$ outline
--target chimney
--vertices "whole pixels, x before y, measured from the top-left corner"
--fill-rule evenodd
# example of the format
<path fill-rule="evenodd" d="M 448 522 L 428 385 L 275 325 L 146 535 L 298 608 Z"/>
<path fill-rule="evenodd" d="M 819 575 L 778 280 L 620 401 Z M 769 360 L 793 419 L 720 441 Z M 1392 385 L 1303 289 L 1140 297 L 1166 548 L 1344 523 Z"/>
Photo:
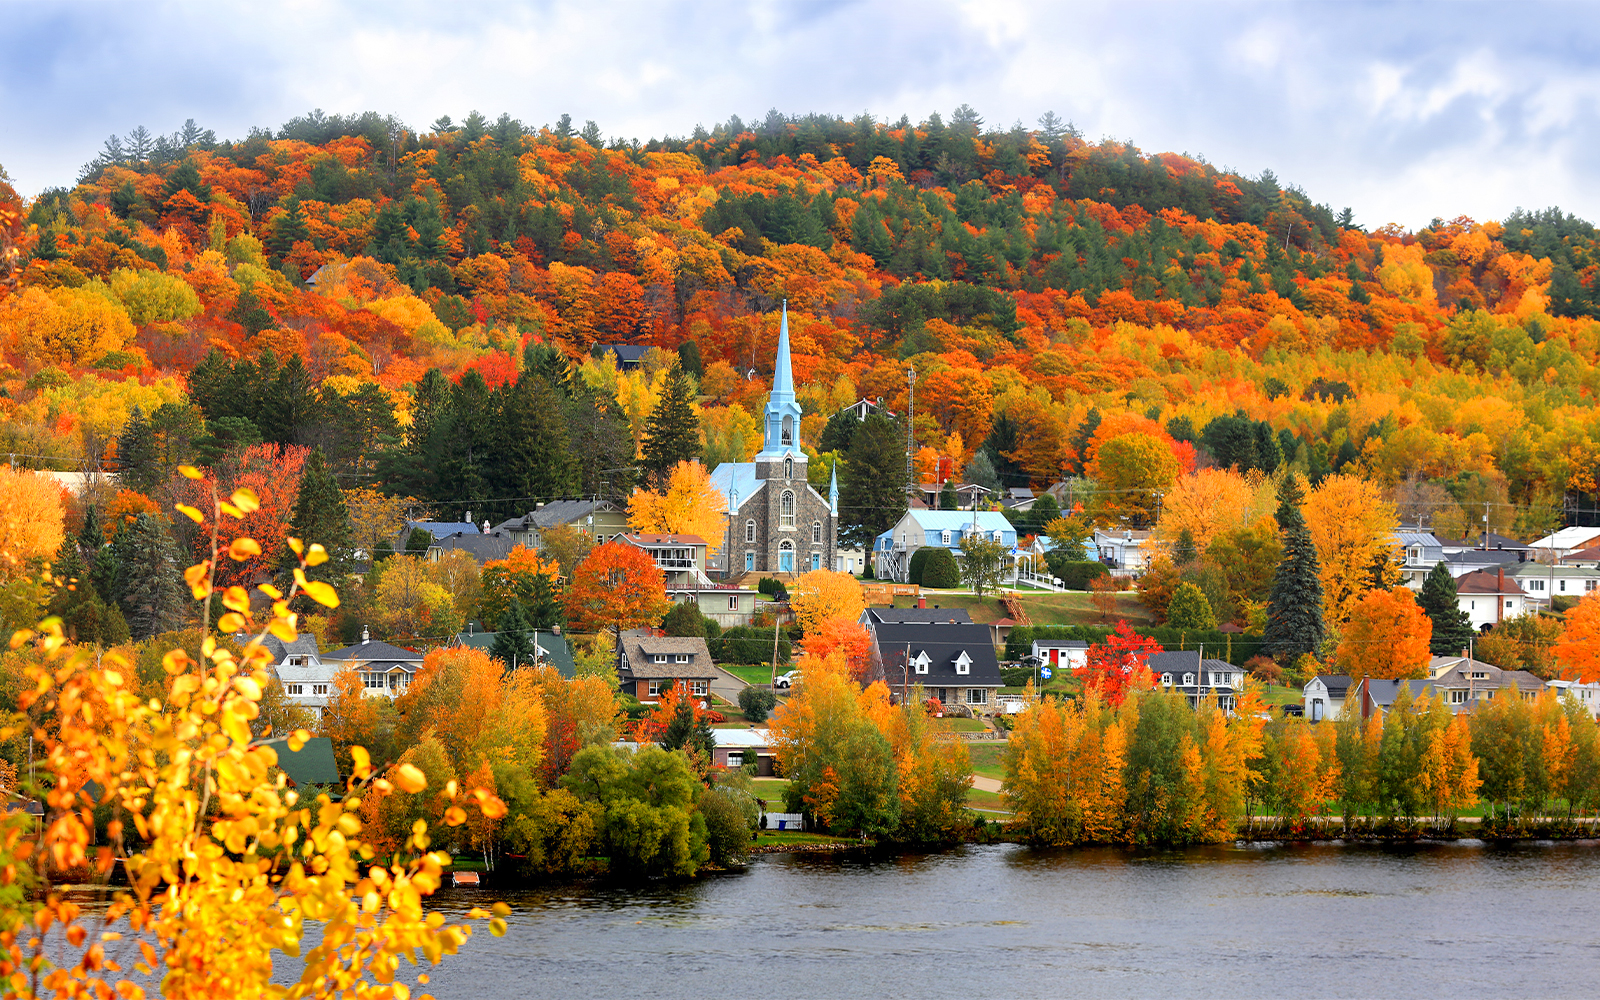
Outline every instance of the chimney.
<path fill-rule="evenodd" d="M 466 510 L 464 518 L 464 522 L 468 523 L 472 523 L 473 519 L 471 510 Z"/>
<path fill-rule="evenodd" d="M 1505 603 L 1504 599 L 1505 589 L 1505 578 L 1504 565 L 1497 567 L 1496 621 L 1499 624 L 1503 619 L 1503 615 Z"/>
<path fill-rule="evenodd" d="M 489 534 L 491 530 L 491 526 L 489 520 L 486 518 L 482 524 L 482 534 Z"/>
<path fill-rule="evenodd" d="M 362 635 L 362 644 L 367 644 L 370 640 L 369 629 L 364 625 Z"/>

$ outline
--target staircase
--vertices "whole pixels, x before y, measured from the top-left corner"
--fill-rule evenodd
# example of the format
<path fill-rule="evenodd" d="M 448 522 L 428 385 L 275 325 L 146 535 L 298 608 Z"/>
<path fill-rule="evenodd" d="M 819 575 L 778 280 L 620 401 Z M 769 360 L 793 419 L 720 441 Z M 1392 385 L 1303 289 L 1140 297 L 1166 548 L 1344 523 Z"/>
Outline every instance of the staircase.
<path fill-rule="evenodd" d="M 999 598 L 1008 616 L 1019 626 L 1031 626 L 1031 620 L 1022 606 L 1020 599 L 1014 595 L 1010 595 Z"/>

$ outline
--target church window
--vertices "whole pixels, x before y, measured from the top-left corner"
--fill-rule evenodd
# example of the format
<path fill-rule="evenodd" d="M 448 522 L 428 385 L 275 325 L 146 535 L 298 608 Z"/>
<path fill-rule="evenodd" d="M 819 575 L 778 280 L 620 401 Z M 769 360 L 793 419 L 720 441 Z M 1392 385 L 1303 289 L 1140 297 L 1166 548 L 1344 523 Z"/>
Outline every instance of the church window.
<path fill-rule="evenodd" d="M 782 418 L 781 433 L 781 444 L 785 446 L 791 446 L 794 444 L 793 433 L 793 417 L 790 415 L 786 415 Z"/>
<path fill-rule="evenodd" d="M 745 542 L 753 544 L 755 541 L 755 521 L 752 519 L 746 521 L 745 532 Z"/>
<path fill-rule="evenodd" d="M 793 477 L 794 465 L 792 457 L 786 457 L 784 461 L 784 475 L 785 479 L 792 479 Z"/>
<path fill-rule="evenodd" d="M 779 561 L 779 572 L 794 573 L 794 555 L 792 543 L 786 541 L 780 544 Z"/>
<path fill-rule="evenodd" d="M 795 528 L 795 495 L 792 491 L 784 490 L 780 498 L 780 528 Z"/>
<path fill-rule="evenodd" d="M 822 526 L 820 521 L 814 521 L 812 528 L 812 540 L 813 544 L 821 544 L 822 540 Z"/>

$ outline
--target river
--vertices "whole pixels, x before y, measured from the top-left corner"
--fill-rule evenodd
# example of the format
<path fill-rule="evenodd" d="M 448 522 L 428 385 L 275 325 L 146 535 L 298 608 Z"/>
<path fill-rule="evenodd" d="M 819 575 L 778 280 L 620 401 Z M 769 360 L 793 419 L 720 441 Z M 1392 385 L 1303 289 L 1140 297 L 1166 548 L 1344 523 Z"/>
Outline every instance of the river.
<path fill-rule="evenodd" d="M 578 998 L 944 997 L 1179 996 L 1185 997 L 1550 996 L 1592 995 L 1600 967 L 1600 844 L 1499 846 L 1466 843 L 1393 848 L 1331 845 L 1202 848 L 1159 852 L 1108 850 L 1037 851 L 1013 845 L 976 846 L 935 854 L 876 858 L 854 855 L 772 855 L 755 858 L 748 871 L 679 884 L 624 888 L 596 881 L 497 894 L 515 907 L 506 938 L 477 933 L 462 954 L 434 970 L 429 990 L 444 998 Z M 471 890 L 450 889 L 435 901 L 447 911 L 480 898 Z"/>

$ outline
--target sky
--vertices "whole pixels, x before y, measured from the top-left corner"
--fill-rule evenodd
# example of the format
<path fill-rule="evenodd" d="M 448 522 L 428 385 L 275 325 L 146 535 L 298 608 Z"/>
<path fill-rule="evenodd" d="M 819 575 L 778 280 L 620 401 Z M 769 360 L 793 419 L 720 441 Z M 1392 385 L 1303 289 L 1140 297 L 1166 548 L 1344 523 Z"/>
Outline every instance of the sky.
<path fill-rule="evenodd" d="M 969 103 L 994 127 L 1033 123 L 1048 110 L 1072 122 L 1086 138 L 1128 141 L 1146 152 L 1184 152 L 1252 177 L 1266 170 L 1337 211 L 1349 205 L 1359 225 L 1422 227 L 1434 218 L 1502 219 L 1515 209 L 1555 207 L 1600 222 L 1600 15 L 1588 3 L 1022 3 L 1011 0 L 911 0 L 907 2 L 609 2 L 598 0 L 459 4 L 298 0 L 274 3 L 0 0 L 0 162 L 24 196 L 72 182 L 109 136 L 141 126 L 170 135 L 189 117 L 227 140 L 319 108 L 331 114 L 378 110 L 423 131 L 441 115 L 509 113 L 531 127 L 554 123 L 563 112 L 598 123 L 604 135 L 645 140 L 777 110 L 914 119 Z"/>

